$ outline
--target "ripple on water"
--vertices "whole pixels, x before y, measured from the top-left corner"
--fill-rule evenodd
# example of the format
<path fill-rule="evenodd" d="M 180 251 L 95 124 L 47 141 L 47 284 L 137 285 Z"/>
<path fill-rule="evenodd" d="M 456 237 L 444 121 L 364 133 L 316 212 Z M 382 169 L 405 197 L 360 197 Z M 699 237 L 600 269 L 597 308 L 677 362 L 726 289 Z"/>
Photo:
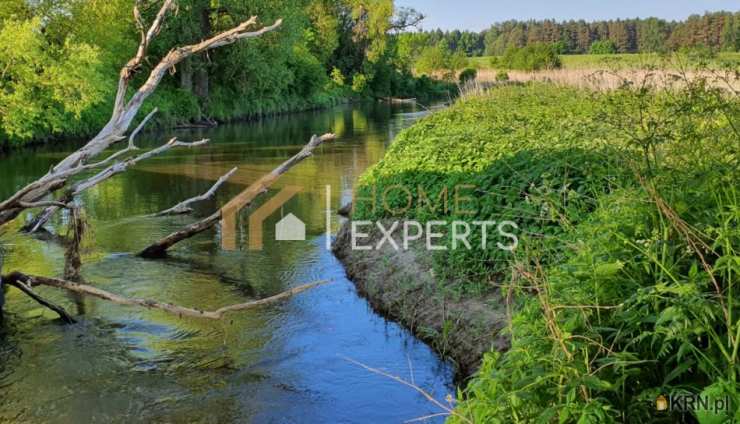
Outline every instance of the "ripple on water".
<path fill-rule="evenodd" d="M 131 297 L 149 298 L 208 310 L 272 295 L 292 286 L 322 279 L 334 282 L 278 304 L 234 314 L 219 322 L 177 317 L 159 311 L 124 307 L 92 299 L 81 299 L 40 287 L 43 295 L 75 312 L 85 312 L 77 325 L 63 326 L 49 313 L 19 294 L 9 291 L 8 322 L 0 327 L 0 422 L 343 422 L 401 422 L 438 411 L 416 392 L 346 361 L 350 358 L 407 378 L 412 363 L 415 381 L 440 397 L 453 392 L 451 367 L 403 329 L 378 317 L 358 295 L 338 262 L 324 247 L 324 185 L 333 185 L 333 202 L 338 207 L 364 168 L 380 159 L 392 136 L 419 116 L 396 114 L 397 109 L 375 104 L 365 107 L 347 108 L 266 120 L 258 124 L 230 125 L 193 135 L 212 139 L 209 149 L 178 152 L 152 160 L 87 192 L 83 198 L 91 228 L 83 245 L 83 276 L 100 288 Z M 331 129 L 340 137 L 288 174 L 281 184 L 301 185 L 306 189 L 264 223 L 264 250 L 227 252 L 220 249 L 220 232 L 207 232 L 177 247 L 166 261 L 146 261 L 124 252 L 136 252 L 149 242 L 207 214 L 298 149 L 297 141 Z M 20 237 L 10 231 L 0 241 L 11 245 L 6 268 L 47 275 L 61 274 L 63 251 L 58 245 Z M 219 176 L 232 166 L 240 166 L 240 173 L 213 198 L 196 207 L 195 216 L 146 218 L 151 214 L 208 189 Z M 0 159 L 0 198 L 5 198 L 12 189 L 3 177 L 11 167 L 16 185 L 43 173 L 58 156 Z M 306 222 L 309 241 L 274 243 L 274 224 L 289 212 Z M 246 215 L 238 230 L 243 242 L 248 236 Z M 61 220 L 55 222 L 57 232 L 64 233 Z"/>

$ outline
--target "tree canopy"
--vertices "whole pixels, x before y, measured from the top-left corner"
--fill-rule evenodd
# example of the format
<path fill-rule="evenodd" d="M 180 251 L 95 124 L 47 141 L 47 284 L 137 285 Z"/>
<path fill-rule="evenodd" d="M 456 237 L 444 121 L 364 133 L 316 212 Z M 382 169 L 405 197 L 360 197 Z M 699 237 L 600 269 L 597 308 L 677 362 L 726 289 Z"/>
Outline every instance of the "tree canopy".
<path fill-rule="evenodd" d="M 192 57 L 177 66 L 144 110 L 159 107 L 158 122 L 163 125 L 187 122 L 220 121 L 332 105 L 349 96 L 415 95 L 415 82 L 399 57 L 393 34 L 418 23 L 423 17 L 412 9 L 396 8 L 392 0 L 187 0 L 178 0 L 176 14 L 167 21 L 150 49 L 151 58 L 164 57 L 171 45 L 184 45 L 198 42 L 256 14 L 263 23 L 283 18 L 281 30 L 230 48 Z M 117 72 L 134 50 L 140 39 L 136 21 L 131 14 L 133 0 L 6 0 L 0 7 L 0 145 L 23 143 L 28 140 L 87 135 L 106 121 L 100 110 L 112 102 Z M 149 21 L 157 11 L 157 3 L 141 2 L 141 16 Z"/>
<path fill-rule="evenodd" d="M 616 20 L 587 22 L 583 20 L 558 21 L 552 20 L 508 21 L 494 24 L 489 28 L 480 32 L 454 30 L 450 31 L 435 30 L 402 35 L 412 43 L 434 46 L 443 43 L 452 51 L 461 51 L 469 56 L 502 55 L 510 48 L 518 48 L 538 44 L 562 44 L 562 53 L 578 54 L 589 53 L 594 44 L 612 42 L 617 53 L 646 53 L 702 47 L 725 51 L 740 51 L 740 12 L 709 12 L 703 15 L 694 15 L 681 22 L 669 21 L 656 18 Z"/>

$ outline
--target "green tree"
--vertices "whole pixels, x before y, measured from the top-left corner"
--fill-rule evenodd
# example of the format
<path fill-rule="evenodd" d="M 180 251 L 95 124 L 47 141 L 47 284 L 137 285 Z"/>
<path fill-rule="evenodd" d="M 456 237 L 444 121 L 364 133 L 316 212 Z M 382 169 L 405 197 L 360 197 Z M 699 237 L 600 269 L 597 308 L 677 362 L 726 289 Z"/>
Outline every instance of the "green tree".
<path fill-rule="evenodd" d="M 613 54 L 617 52 L 617 48 L 612 40 L 600 40 L 602 41 L 597 41 L 592 44 L 590 48 L 590 54 L 599 55 Z"/>
<path fill-rule="evenodd" d="M 665 22 L 655 18 L 650 18 L 640 22 L 638 26 L 638 48 L 640 52 L 660 52 L 664 50 L 666 46 L 667 34 L 667 26 Z"/>
<path fill-rule="evenodd" d="M 415 66 L 417 72 L 424 74 L 431 75 L 435 73 L 440 73 L 444 79 L 450 81 L 454 80 L 458 71 L 466 67 L 468 63 L 466 56 L 461 52 L 451 52 L 444 41 L 435 46 L 429 46 L 424 49 L 418 59 Z"/>
<path fill-rule="evenodd" d="M 18 140 L 25 140 L 59 135 L 69 128 L 70 121 L 79 121 L 83 113 L 104 100 L 107 87 L 107 80 L 102 72 L 101 55 L 99 49 L 85 43 L 76 43 L 68 40 L 61 46 L 52 45 L 44 36 L 40 17 L 24 21 L 6 20 L 0 32 L 0 126 L 6 137 Z"/>
<path fill-rule="evenodd" d="M 731 14 L 727 14 L 724 19 L 721 37 L 721 49 L 724 51 L 737 51 L 740 47 L 740 20 Z"/>
<path fill-rule="evenodd" d="M 562 65 L 555 46 L 551 44 L 540 43 L 519 49 L 513 48 L 508 49 L 502 58 L 499 64 L 507 69 L 534 71 L 545 69 L 559 69 Z"/>

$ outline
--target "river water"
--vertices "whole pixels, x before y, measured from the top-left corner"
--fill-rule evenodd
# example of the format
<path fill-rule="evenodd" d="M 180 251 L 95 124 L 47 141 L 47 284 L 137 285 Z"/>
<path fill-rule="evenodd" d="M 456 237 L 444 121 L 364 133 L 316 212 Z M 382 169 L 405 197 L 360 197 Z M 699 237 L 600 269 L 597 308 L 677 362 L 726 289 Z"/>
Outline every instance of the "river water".
<path fill-rule="evenodd" d="M 83 277 L 96 286 L 125 296 L 148 298 L 211 310 L 275 294 L 290 287 L 322 279 L 333 282 L 278 304 L 230 315 L 221 322 L 176 317 L 157 311 L 125 307 L 91 299 L 76 299 L 47 287 L 38 292 L 81 316 L 77 325 L 62 325 L 55 316 L 12 289 L 7 292 L 5 321 L 0 328 L 0 422 L 174 422 L 337 423 L 395 423 L 441 412 L 415 390 L 353 364 L 350 359 L 413 381 L 440 399 L 453 392 L 453 369 L 407 331 L 375 314 L 357 294 L 339 262 L 326 249 L 326 185 L 331 186 L 331 206 L 335 210 L 350 197 L 353 184 L 365 168 L 379 160 L 397 132 L 423 114 L 413 107 L 376 104 L 286 116 L 204 130 L 146 134 L 138 144 L 150 149 L 174 134 L 183 140 L 211 139 L 206 148 L 173 150 L 88 191 L 81 199 L 90 228 L 83 243 Z M 336 132 L 337 140 L 316 150 L 315 155 L 289 172 L 254 207 L 258 207 L 285 186 L 299 186 L 304 189 L 265 222 L 263 251 L 247 250 L 246 213 L 242 216 L 237 231 L 240 250 L 222 251 L 219 230 L 207 232 L 177 246 L 167 260 L 149 261 L 130 255 L 159 237 L 212 212 L 273 167 L 297 152 L 313 133 Z M 59 244 L 19 236 L 16 230 L 25 216 L 1 230 L 0 246 L 4 251 L 3 273 L 15 270 L 46 276 L 59 276 L 63 269 L 63 251 Z M 47 169 L 74 148 L 73 144 L 20 151 L 0 160 L 0 200 Z M 240 169 L 214 198 L 197 205 L 193 216 L 153 218 L 147 216 L 207 190 L 217 178 L 236 165 Z M 290 212 L 306 223 L 307 241 L 275 241 L 275 224 Z M 64 233 L 68 217 L 60 213 L 52 224 L 52 231 Z M 331 232 L 337 231 L 338 219 L 332 215 Z"/>

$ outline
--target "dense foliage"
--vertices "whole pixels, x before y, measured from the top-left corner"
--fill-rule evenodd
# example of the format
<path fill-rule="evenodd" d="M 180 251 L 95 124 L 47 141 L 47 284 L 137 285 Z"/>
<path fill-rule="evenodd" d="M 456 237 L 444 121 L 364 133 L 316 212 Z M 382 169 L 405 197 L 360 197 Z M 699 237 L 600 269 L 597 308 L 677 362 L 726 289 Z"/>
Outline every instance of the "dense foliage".
<path fill-rule="evenodd" d="M 530 71 L 557 69 L 562 66 L 556 45 L 539 44 L 535 44 L 521 48 L 509 48 L 501 58 L 494 57 L 491 65 L 497 68 Z"/>
<path fill-rule="evenodd" d="M 510 220 L 519 224 L 520 246 L 514 253 L 494 249 L 436 251 L 437 274 L 447 281 L 441 289 L 462 295 L 499 288 L 510 303 L 512 348 L 505 353 L 488 353 L 477 377 L 470 384 L 457 413 L 478 422 L 677 422 L 682 414 L 655 411 L 656 396 L 684 393 L 731 399 L 732 409 L 715 414 L 705 411 L 689 413 L 702 424 L 740 419 L 740 319 L 740 297 L 737 286 L 740 263 L 739 133 L 740 102 L 698 79 L 677 92 L 625 88 L 605 95 L 543 85 L 501 87 L 482 97 L 467 99 L 403 132 L 381 162 L 363 175 L 361 193 L 383 193 L 392 186 L 421 187 L 429 199 L 460 184 L 474 186 L 474 215 L 437 207 L 412 208 L 401 215 L 422 220 Z M 386 218 L 394 214 L 359 203 L 358 218 Z M 389 205 L 405 205 L 406 193 L 390 189 Z M 421 198 L 412 190 L 415 206 Z"/>
<path fill-rule="evenodd" d="M 461 72 L 458 78 L 460 84 L 465 84 L 476 80 L 478 72 L 475 68 L 466 68 Z"/>
<path fill-rule="evenodd" d="M 436 46 L 428 46 L 423 48 L 414 62 L 414 70 L 419 73 L 429 75 L 440 73 L 442 78 L 448 80 L 453 80 L 457 74 L 457 71 L 467 66 L 467 58 L 460 52 L 454 52 L 449 49 L 445 45 L 441 44 Z"/>
<path fill-rule="evenodd" d="M 177 13 L 169 17 L 151 49 L 150 67 L 172 47 L 200 41 L 256 15 L 265 24 L 283 17 L 284 23 L 280 30 L 265 36 L 189 59 L 167 77 L 147 108 L 158 107 L 161 112 L 157 117 L 159 124 L 214 122 L 331 105 L 353 97 L 430 96 L 443 89 L 427 79 L 420 81 L 411 76 L 411 66 L 400 58 L 396 41 L 390 33 L 403 29 L 416 16 L 414 11 L 395 8 L 392 0 L 301 0 L 297 1 L 179 0 Z M 101 126 L 107 117 L 119 69 L 134 53 L 139 37 L 132 15 L 133 0 L 5 0 L 0 5 L 0 146 L 34 140 L 87 135 Z M 158 8 L 157 2 L 144 3 L 143 18 L 150 21 Z"/>
<path fill-rule="evenodd" d="M 612 40 L 600 40 L 592 44 L 590 48 L 589 53 L 593 55 L 602 55 L 613 54 L 617 53 L 617 48 L 615 44 Z"/>

